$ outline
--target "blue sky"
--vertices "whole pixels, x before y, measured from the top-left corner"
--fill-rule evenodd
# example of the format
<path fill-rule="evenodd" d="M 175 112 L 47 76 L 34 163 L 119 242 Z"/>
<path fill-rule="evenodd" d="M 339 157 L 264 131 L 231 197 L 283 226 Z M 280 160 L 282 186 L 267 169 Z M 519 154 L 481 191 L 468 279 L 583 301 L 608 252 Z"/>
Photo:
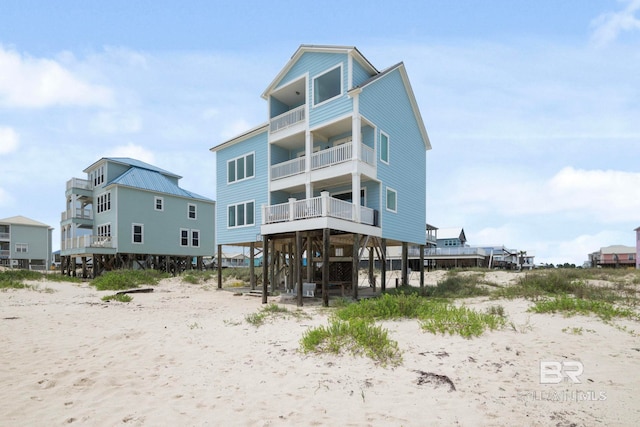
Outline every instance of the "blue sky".
<path fill-rule="evenodd" d="M 208 148 L 266 120 L 266 102 L 259 96 L 300 44 L 355 45 L 379 70 L 404 60 L 433 148 L 427 155 L 427 222 L 438 227 L 463 227 L 471 245 L 500 244 L 535 254 L 537 262 L 582 264 L 588 253 L 612 244 L 635 245 L 633 230 L 640 222 L 640 0 L 428 1 L 307 2 L 301 1 L 113 1 L 105 2 L 4 0 L 0 5 L 0 218 L 22 215 L 54 226 L 54 248 L 59 248 L 59 219 L 65 207 L 65 182 L 72 177 L 83 177 L 82 170 L 103 156 L 130 156 L 182 175 L 182 187 L 215 199 L 214 156 Z"/>

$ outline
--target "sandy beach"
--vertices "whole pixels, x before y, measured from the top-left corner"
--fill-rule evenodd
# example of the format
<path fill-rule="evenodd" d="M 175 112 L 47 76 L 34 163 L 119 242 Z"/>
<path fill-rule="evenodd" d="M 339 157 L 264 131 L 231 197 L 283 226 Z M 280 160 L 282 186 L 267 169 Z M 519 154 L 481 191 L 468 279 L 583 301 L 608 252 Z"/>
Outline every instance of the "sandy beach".
<path fill-rule="evenodd" d="M 361 355 L 301 354 L 299 340 L 307 328 L 327 324 L 330 310 L 322 308 L 317 300 L 305 299 L 304 317 L 280 316 L 256 328 L 244 319 L 262 308 L 259 298 L 216 289 L 215 283 L 194 286 L 176 278 L 163 280 L 151 293 L 135 294 L 130 303 L 104 302 L 100 299 L 113 291 L 99 292 L 89 285 L 43 281 L 31 283 L 37 288 L 0 291 L 0 426 L 92 425 L 269 426 L 493 426 L 516 425 L 584 426 L 633 426 L 640 420 L 640 404 L 636 398 L 640 385 L 640 341 L 637 321 L 615 319 L 614 326 L 594 317 L 527 313 L 531 303 L 523 299 L 494 301 L 486 297 L 457 301 L 479 311 L 500 303 L 508 316 L 508 326 L 473 339 L 424 332 L 414 320 L 381 322 L 402 351 L 403 363 L 396 367 L 384 367 Z M 580 362 L 584 369 L 577 384 L 565 377 L 559 385 L 541 382 L 540 361 Z M 504 284 L 514 279 L 516 273 L 490 272 L 487 279 Z M 427 273 L 426 284 L 435 284 L 444 272 Z M 296 305 L 271 296 L 269 302 L 280 303 L 295 311 Z"/>

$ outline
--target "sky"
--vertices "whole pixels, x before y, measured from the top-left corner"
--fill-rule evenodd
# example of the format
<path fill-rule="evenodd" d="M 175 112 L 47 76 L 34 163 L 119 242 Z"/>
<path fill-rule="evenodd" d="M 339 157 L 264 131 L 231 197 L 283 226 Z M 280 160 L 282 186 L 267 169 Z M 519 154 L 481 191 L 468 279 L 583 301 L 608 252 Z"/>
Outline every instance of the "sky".
<path fill-rule="evenodd" d="M 534 254 L 536 263 L 583 263 L 589 253 L 613 244 L 635 246 L 635 228 L 640 226 L 640 0 L 509 0 L 323 1 L 163 1 L 3 0 L 0 4 L 0 218 L 22 215 L 54 227 L 54 250 L 60 247 L 60 214 L 65 208 L 65 182 L 74 177 L 85 178 L 84 169 L 102 157 L 132 157 L 181 175 L 180 186 L 215 200 L 215 155 L 208 149 L 267 120 L 267 104 L 260 96 L 301 44 L 354 45 L 379 71 L 403 60 L 433 148 L 427 154 L 427 222 L 439 228 L 462 227 L 471 246 L 500 245 Z"/>

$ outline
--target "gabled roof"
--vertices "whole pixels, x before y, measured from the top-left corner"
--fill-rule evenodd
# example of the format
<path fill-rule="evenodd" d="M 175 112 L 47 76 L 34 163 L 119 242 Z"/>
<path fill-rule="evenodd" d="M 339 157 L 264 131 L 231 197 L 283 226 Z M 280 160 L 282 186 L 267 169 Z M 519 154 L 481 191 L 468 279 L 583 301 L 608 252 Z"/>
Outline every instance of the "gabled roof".
<path fill-rule="evenodd" d="M 413 112 L 425 145 L 425 150 L 429 150 L 432 148 L 418 105 L 412 88 L 403 62 L 394 65 L 371 77 L 349 91 L 349 93 L 353 93 L 360 92 L 368 86 L 376 83 L 393 71 L 398 70 L 400 74 L 412 107 Z"/>
<path fill-rule="evenodd" d="M 464 242 L 466 242 L 466 237 L 463 228 L 459 227 L 455 227 L 451 228 L 442 228 L 438 229 L 437 234 L 437 240 L 444 239 L 459 239 Z"/>
<path fill-rule="evenodd" d="M 291 58 L 274 79 L 265 90 L 262 95 L 265 100 L 268 96 L 268 95 L 277 85 L 280 81 L 289 71 L 303 54 L 309 52 L 342 53 L 349 54 L 373 75 L 379 73 L 377 69 L 361 54 L 355 46 L 314 45 L 309 45 L 301 44 Z"/>
<path fill-rule="evenodd" d="M 156 171 L 134 166 L 121 175 L 106 184 L 106 186 L 115 185 L 119 185 L 178 196 L 188 198 L 198 199 L 206 201 L 213 201 L 213 200 L 181 188 L 171 180 L 166 177 L 163 173 Z"/>
<path fill-rule="evenodd" d="M 109 162 L 118 163 L 126 166 L 135 167 L 148 170 L 157 172 L 165 175 L 174 177 L 180 179 L 182 177 L 173 173 L 157 167 L 139 160 L 126 157 L 105 157 L 95 162 L 84 170 L 85 173 L 92 169 L 101 162 Z"/>
<path fill-rule="evenodd" d="M 23 216 L 17 215 L 19 216 L 15 216 L 3 219 L 0 219 L 0 223 L 4 223 L 20 225 L 34 226 L 52 228 L 48 225 Z"/>
<path fill-rule="evenodd" d="M 621 245 L 610 245 L 612 246 L 603 247 L 600 249 L 600 253 L 605 254 L 620 254 L 635 253 L 636 251 L 636 247 L 627 246 Z"/>

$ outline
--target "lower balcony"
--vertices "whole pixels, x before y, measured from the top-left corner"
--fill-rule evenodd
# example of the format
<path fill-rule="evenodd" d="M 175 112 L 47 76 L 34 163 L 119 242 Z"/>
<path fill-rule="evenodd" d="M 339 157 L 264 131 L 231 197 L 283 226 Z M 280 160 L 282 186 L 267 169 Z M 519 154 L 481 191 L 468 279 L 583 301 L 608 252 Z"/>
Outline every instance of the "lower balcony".
<path fill-rule="evenodd" d="M 329 192 L 323 192 L 321 196 L 303 200 L 289 199 L 289 202 L 273 205 L 263 205 L 262 210 L 262 218 L 263 234 L 270 234 L 274 232 L 278 232 L 324 228 L 335 228 L 343 230 L 376 235 L 380 234 L 378 211 L 368 207 L 358 205 L 335 198 L 329 196 Z"/>
<path fill-rule="evenodd" d="M 105 236 L 85 235 L 66 239 L 63 239 L 61 243 L 61 254 L 80 253 L 111 253 L 115 250 L 111 236 Z"/>

